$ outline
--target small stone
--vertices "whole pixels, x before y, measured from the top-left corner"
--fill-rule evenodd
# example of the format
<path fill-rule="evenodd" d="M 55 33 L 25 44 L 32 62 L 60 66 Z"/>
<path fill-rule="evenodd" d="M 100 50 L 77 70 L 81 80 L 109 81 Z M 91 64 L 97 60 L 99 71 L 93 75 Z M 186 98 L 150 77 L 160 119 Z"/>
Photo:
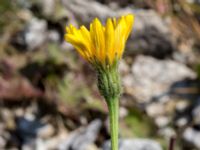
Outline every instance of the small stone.
<path fill-rule="evenodd" d="M 56 1 L 54 0 L 43 0 L 42 3 L 43 10 L 42 8 L 44 15 L 48 16 L 52 16 L 55 10 L 55 5 Z"/>
<path fill-rule="evenodd" d="M 119 110 L 119 117 L 122 118 L 126 117 L 128 114 L 128 110 L 126 108 L 122 107 L 120 107 Z"/>
<path fill-rule="evenodd" d="M 163 104 L 159 103 L 153 103 L 151 104 L 146 107 L 146 111 L 147 113 L 150 117 L 154 117 L 162 115 L 164 115 L 165 111 L 165 106 Z"/>
<path fill-rule="evenodd" d="M 160 116 L 156 118 L 155 121 L 156 125 L 161 128 L 162 127 L 164 127 L 168 125 L 170 121 L 169 118 L 169 117 L 164 116 Z"/>
<path fill-rule="evenodd" d="M 191 144 L 197 148 L 200 149 L 200 141 L 199 143 L 200 137 L 200 131 L 198 131 L 190 127 L 186 128 L 183 134 L 183 139 L 187 142 Z"/>
<path fill-rule="evenodd" d="M 55 30 L 50 30 L 48 33 L 48 39 L 51 41 L 55 42 L 59 42 L 60 38 L 60 37 L 59 33 Z"/>
<path fill-rule="evenodd" d="M 200 124 L 200 104 L 199 104 L 192 110 L 192 114 L 194 119 L 194 123 L 196 124 Z"/>
<path fill-rule="evenodd" d="M 190 104 L 186 101 L 180 101 L 176 103 L 176 110 L 179 112 L 183 112 L 189 105 Z"/>
<path fill-rule="evenodd" d="M 124 140 L 120 140 L 119 145 L 119 150 L 162 150 L 161 146 L 160 145 L 160 144 L 155 141 L 147 139 L 122 139 Z M 110 142 L 106 142 L 103 146 L 103 150 L 110 150 Z"/>
<path fill-rule="evenodd" d="M 3 149 L 5 148 L 6 144 L 6 140 L 4 138 L 0 136 L 0 148 Z M 1 132 L 1 134 L 2 134 L 2 133 Z"/>
<path fill-rule="evenodd" d="M 39 138 L 37 138 L 35 142 L 36 147 L 35 145 L 36 148 L 34 149 L 41 150 L 45 150 L 46 149 L 45 144 L 43 140 Z"/>
<path fill-rule="evenodd" d="M 53 126 L 49 124 L 46 125 L 42 127 L 37 130 L 37 136 L 43 139 L 45 139 L 49 138 L 53 135 L 55 131 Z"/>
<path fill-rule="evenodd" d="M 158 133 L 160 135 L 166 138 L 170 138 L 175 136 L 176 134 L 175 130 L 174 129 L 169 127 L 165 127 L 165 128 L 160 129 Z"/>
<path fill-rule="evenodd" d="M 102 124 L 101 120 L 98 119 L 93 121 L 85 128 L 81 128 L 77 130 L 76 130 L 70 134 L 67 138 L 62 141 L 61 142 L 58 147 L 59 150 L 65 150 L 70 148 L 76 150 L 89 150 L 87 149 L 89 145 L 93 144 L 96 138 Z"/>
<path fill-rule="evenodd" d="M 11 130 L 15 129 L 16 123 L 15 125 L 14 114 L 12 113 L 13 112 L 7 109 L 3 108 L 1 112 L 2 116 L 2 118 L 4 121 L 4 123 L 7 129 L 11 129 Z"/>
<path fill-rule="evenodd" d="M 18 118 L 16 120 L 16 125 L 17 125 L 16 129 L 19 134 L 19 135 L 25 142 L 31 140 L 29 139 L 34 139 L 37 135 L 37 133 L 38 129 L 43 127 L 45 125 L 39 120 L 33 120 L 28 118 L 22 117 Z"/>
<path fill-rule="evenodd" d="M 57 135 L 56 133 L 56 136 L 54 136 L 45 140 L 39 139 L 42 140 L 41 142 L 43 142 L 43 145 L 42 145 L 44 148 L 44 150 L 54 150 L 54 149 L 58 150 L 62 150 L 63 149 L 59 149 L 59 145 L 61 145 L 62 141 L 66 140 L 68 137 L 68 131 L 67 133 L 66 129 L 60 129 Z M 40 144 L 40 142 L 39 140 L 39 143 L 37 144 Z"/>
<path fill-rule="evenodd" d="M 24 114 L 25 113 L 23 109 L 21 108 L 17 108 L 15 111 L 16 118 L 17 117 L 22 117 Z"/>
<path fill-rule="evenodd" d="M 181 127 L 179 128 L 186 126 L 187 125 L 189 121 L 188 118 L 184 117 L 179 118 L 178 120 L 176 120 L 175 124 L 177 125 L 175 126 Z"/>
<path fill-rule="evenodd" d="M 47 24 L 45 20 L 41 20 L 34 18 L 30 21 L 30 22 L 28 26 L 27 25 L 27 30 L 25 32 L 25 41 L 28 47 L 28 49 L 33 50 L 38 47 L 42 44 L 44 43 L 44 42 L 47 38 Z"/>

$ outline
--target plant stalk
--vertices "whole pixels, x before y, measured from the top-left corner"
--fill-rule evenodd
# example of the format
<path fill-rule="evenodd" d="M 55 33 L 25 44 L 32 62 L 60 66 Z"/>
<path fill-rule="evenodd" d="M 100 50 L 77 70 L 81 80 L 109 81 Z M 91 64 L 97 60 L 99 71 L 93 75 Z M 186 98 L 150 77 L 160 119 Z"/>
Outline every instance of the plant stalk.
<path fill-rule="evenodd" d="M 111 150 L 118 150 L 118 132 L 119 126 L 118 128 L 119 124 L 118 126 L 119 122 L 118 123 L 119 118 L 119 99 L 117 98 L 112 98 L 108 100 L 107 99 L 107 103 L 109 111 L 110 126 L 111 140 L 111 148 L 112 146 Z"/>

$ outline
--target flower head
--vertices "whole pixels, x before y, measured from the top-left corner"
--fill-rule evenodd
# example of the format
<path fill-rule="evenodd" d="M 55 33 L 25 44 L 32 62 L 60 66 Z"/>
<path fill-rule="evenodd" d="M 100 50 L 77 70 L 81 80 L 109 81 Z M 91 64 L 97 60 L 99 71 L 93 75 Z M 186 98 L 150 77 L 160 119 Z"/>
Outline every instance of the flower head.
<path fill-rule="evenodd" d="M 104 67 L 107 66 L 112 66 L 117 60 L 121 59 L 125 46 L 125 44 L 130 33 L 132 29 L 133 21 L 134 23 L 134 16 L 130 14 L 129 15 L 123 16 L 116 20 L 116 18 L 112 18 L 107 19 L 106 24 L 105 26 L 102 25 L 100 21 L 96 18 L 94 19 L 90 25 L 90 29 L 89 30 L 84 26 L 82 26 L 78 29 L 71 25 L 67 27 L 66 28 L 65 40 L 72 44 L 81 56 L 90 63 L 95 66 L 100 64 L 100 65 Z"/>

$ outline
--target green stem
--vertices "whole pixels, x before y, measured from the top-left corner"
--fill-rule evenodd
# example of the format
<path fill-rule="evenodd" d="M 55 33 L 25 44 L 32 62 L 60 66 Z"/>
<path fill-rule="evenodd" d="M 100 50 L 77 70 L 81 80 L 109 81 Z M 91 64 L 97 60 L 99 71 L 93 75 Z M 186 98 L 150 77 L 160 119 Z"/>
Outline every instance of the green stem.
<path fill-rule="evenodd" d="M 108 100 L 107 101 L 109 111 L 110 123 L 111 141 L 111 145 L 112 149 L 110 150 L 118 150 L 118 122 L 119 124 L 118 120 L 119 116 L 118 117 L 119 107 L 119 99 L 117 98 L 112 98 Z"/>

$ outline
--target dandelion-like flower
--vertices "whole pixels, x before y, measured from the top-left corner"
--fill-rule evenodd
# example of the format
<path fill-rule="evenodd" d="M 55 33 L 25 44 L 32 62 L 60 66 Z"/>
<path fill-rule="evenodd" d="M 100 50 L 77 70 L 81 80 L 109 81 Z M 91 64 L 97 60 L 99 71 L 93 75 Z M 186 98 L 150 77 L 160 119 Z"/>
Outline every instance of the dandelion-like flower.
<path fill-rule="evenodd" d="M 105 26 L 102 25 L 100 21 L 96 17 L 90 25 L 89 31 L 85 26 L 82 26 L 78 29 L 71 25 L 66 28 L 65 40 L 73 45 L 80 55 L 91 64 L 95 68 L 97 72 L 98 82 L 98 87 L 100 92 L 105 99 L 107 103 L 109 109 L 110 121 L 111 134 L 112 150 L 118 150 L 118 111 L 119 99 L 121 91 L 121 86 L 120 79 L 118 71 L 118 63 L 122 56 L 124 51 L 125 45 L 132 28 L 134 21 L 134 16 L 130 14 L 129 15 L 123 16 L 118 19 L 112 18 L 107 19 Z"/>
<path fill-rule="evenodd" d="M 126 15 L 128 16 L 123 16 L 116 20 L 116 18 L 111 19 L 111 18 L 107 19 L 106 25 L 104 27 L 96 17 L 90 25 L 90 29 L 88 30 L 85 26 L 81 26 L 79 30 L 72 25 L 66 28 L 65 40 L 72 44 L 76 49 L 78 52 L 82 57 L 93 65 L 101 64 L 102 66 L 106 67 L 107 65 L 112 66 L 117 60 L 121 59 L 127 39 L 132 29 L 132 27 L 134 20 L 134 16 L 132 15 Z"/>

